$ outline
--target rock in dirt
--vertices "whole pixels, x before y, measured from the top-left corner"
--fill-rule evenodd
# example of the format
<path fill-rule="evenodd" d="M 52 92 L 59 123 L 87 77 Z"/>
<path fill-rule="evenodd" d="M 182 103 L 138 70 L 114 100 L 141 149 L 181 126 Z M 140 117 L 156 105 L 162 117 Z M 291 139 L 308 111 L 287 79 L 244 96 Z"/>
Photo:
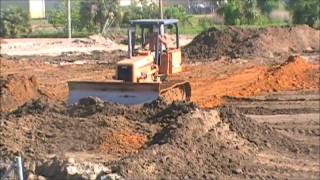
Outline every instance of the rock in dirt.
<path fill-rule="evenodd" d="M 35 172 L 38 175 L 40 175 L 47 178 L 52 179 L 63 179 L 67 176 L 67 172 L 64 168 L 66 163 L 57 159 L 58 158 L 54 158 L 44 163 L 38 165 Z"/>
<path fill-rule="evenodd" d="M 101 177 L 101 180 L 123 180 L 125 179 L 120 176 L 120 175 L 113 173 L 114 174 L 109 174 Z"/>
<path fill-rule="evenodd" d="M 49 179 L 59 180 L 60 179 L 85 179 L 92 180 L 99 179 L 103 176 L 111 173 L 111 170 L 102 164 L 101 163 L 81 162 L 72 162 L 61 160 L 54 159 L 47 162 L 41 164 L 37 167 L 36 174 L 40 175 Z"/>
<path fill-rule="evenodd" d="M 320 31 L 305 25 L 306 26 L 282 27 L 273 27 L 254 29 L 246 28 L 246 29 L 235 27 L 228 27 L 221 30 L 216 28 L 212 28 L 207 31 L 202 33 L 196 37 L 195 37 L 193 41 L 183 49 L 187 58 L 192 62 L 211 60 L 215 60 L 225 56 L 232 58 L 246 58 L 255 57 L 274 58 L 274 57 L 287 55 L 291 53 L 301 53 L 307 49 L 312 49 L 316 51 L 320 51 Z"/>
<path fill-rule="evenodd" d="M 39 176 L 35 179 L 40 180 L 46 180 L 48 179 L 42 176 Z"/>
<path fill-rule="evenodd" d="M 93 180 L 97 179 L 102 176 L 107 174 L 111 173 L 111 170 L 103 165 L 101 164 L 96 164 L 88 162 L 85 162 L 81 163 L 71 163 L 67 164 L 64 168 L 65 168 L 67 173 L 67 177 L 65 178 L 74 179 L 88 179 Z"/>
<path fill-rule="evenodd" d="M 79 100 L 76 104 L 70 106 L 69 110 L 69 114 L 72 116 L 85 117 L 92 115 L 96 113 L 101 112 L 104 107 L 104 101 L 99 98 L 95 97 L 86 97 L 88 98 L 83 98 Z"/>

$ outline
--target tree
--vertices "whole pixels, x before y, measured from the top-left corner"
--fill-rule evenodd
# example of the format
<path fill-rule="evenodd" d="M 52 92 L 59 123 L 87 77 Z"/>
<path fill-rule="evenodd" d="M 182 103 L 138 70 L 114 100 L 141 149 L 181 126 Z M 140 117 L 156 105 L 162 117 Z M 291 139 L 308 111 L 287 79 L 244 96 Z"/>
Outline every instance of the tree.
<path fill-rule="evenodd" d="M 56 28 L 58 28 L 63 27 L 66 32 L 67 30 L 68 24 L 67 5 L 67 1 L 65 0 L 63 5 L 60 6 L 52 10 L 49 14 L 48 18 L 48 22 L 54 26 Z M 75 30 L 82 30 L 83 26 L 81 23 L 80 19 L 80 15 L 79 10 L 80 12 L 80 6 L 81 0 L 73 0 L 71 6 L 71 19 L 72 29 Z"/>
<path fill-rule="evenodd" d="M 122 21 L 124 24 L 128 24 L 130 20 L 137 19 L 150 19 L 159 18 L 159 7 L 154 3 L 148 3 L 147 1 L 143 0 L 141 0 L 138 4 L 134 4 L 129 7 L 124 13 Z"/>
<path fill-rule="evenodd" d="M 179 20 L 184 27 L 187 24 L 191 25 L 191 18 L 192 16 L 188 14 L 185 8 L 180 6 L 176 6 L 174 7 L 166 7 L 164 13 L 164 17 L 168 19 L 172 19 L 171 18 L 175 19 L 179 19 Z"/>
<path fill-rule="evenodd" d="M 72 19 L 72 29 L 80 31 L 82 30 L 86 30 L 89 32 L 101 32 L 107 20 L 111 18 L 115 18 L 116 20 L 120 21 L 120 17 L 119 0 L 73 0 L 72 3 L 71 13 Z M 66 0 L 63 6 L 56 9 L 52 11 L 49 15 L 49 23 L 53 24 L 55 27 L 59 27 L 63 26 L 66 30 L 67 24 L 67 2 Z"/>
<path fill-rule="evenodd" d="M 282 6 L 284 6 L 284 1 L 282 0 L 258 0 L 257 2 L 257 6 L 258 6 L 262 13 L 266 14 L 270 14 L 273 10 L 278 9 Z"/>
<path fill-rule="evenodd" d="M 10 7 L 0 12 L 0 35 L 3 36 L 9 36 L 16 37 L 18 34 L 23 33 L 27 33 L 31 32 L 31 28 L 30 19 L 29 13 L 21 8 L 15 7 Z"/>
<path fill-rule="evenodd" d="M 279 0 L 271 0 L 270 2 L 266 2 L 266 0 L 240 0 L 242 1 L 236 0 L 229 0 L 227 1 L 221 2 L 219 3 L 220 7 L 217 12 L 220 14 L 224 16 L 225 24 L 230 25 L 251 24 L 262 24 L 266 23 L 266 20 L 268 20 L 265 15 L 261 9 L 261 7 L 263 7 L 265 12 L 267 13 L 271 12 L 273 8 L 277 7 L 277 6 L 269 4 L 271 1 L 276 2 Z"/>
<path fill-rule="evenodd" d="M 240 25 L 241 23 L 241 10 L 242 2 L 237 0 L 230 0 L 226 3 L 221 4 L 221 6 L 218 10 L 217 12 L 222 15 L 224 16 L 224 18 L 225 24 L 230 25 Z"/>
<path fill-rule="evenodd" d="M 257 5 L 257 1 L 255 0 L 247 0 L 243 2 L 242 15 L 243 13 L 243 22 L 245 22 L 247 24 L 254 24 L 259 20 L 262 15 L 261 16 L 261 12 Z"/>
<path fill-rule="evenodd" d="M 316 26 L 320 27 L 320 14 L 319 1 L 317 0 L 294 0 L 296 1 L 292 1 L 292 6 L 293 12 L 292 10 L 293 19 L 293 23 L 298 24 L 307 24 L 310 26 Z"/>
<path fill-rule="evenodd" d="M 112 18 L 116 17 L 116 18 L 120 17 L 120 13 L 119 6 L 120 3 L 119 0 L 97 0 L 93 3 L 92 8 L 92 19 L 94 23 L 100 27 L 100 32 L 101 32 L 104 26 L 104 25 L 108 18 Z"/>

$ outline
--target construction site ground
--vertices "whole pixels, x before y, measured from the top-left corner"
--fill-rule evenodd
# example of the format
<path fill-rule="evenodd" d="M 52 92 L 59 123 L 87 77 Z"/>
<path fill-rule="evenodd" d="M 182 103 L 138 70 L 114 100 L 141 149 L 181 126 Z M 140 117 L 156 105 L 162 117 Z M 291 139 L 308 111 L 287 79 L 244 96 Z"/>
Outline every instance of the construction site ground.
<path fill-rule="evenodd" d="M 142 106 L 126 106 L 103 102 L 93 97 L 87 98 L 74 105 L 66 105 L 68 94 L 67 82 L 77 80 L 108 81 L 114 76 L 115 63 L 120 60 L 126 58 L 126 53 L 122 48 L 103 51 L 95 51 L 90 54 L 66 53 L 53 56 L 28 55 L 23 56 L 1 55 L 1 123 L 0 160 L 6 163 L 11 162 L 16 155 L 21 155 L 26 161 L 28 170 L 37 176 L 41 175 L 49 179 L 62 179 L 79 173 L 78 179 L 84 178 L 85 173 L 81 174 L 79 168 L 76 174 L 66 167 L 80 163 L 83 169 L 87 163 L 100 164 L 109 168 L 104 174 L 116 174 L 126 179 L 245 179 L 249 178 L 260 179 L 320 179 L 320 103 L 319 86 L 320 68 L 319 45 L 309 42 L 306 34 L 303 47 L 295 48 L 295 52 L 277 52 L 278 56 L 267 57 L 256 54 L 246 56 L 249 51 L 237 52 L 236 58 L 228 53 L 212 52 L 214 56 L 209 55 L 190 57 L 189 53 L 195 51 L 186 49 L 186 59 L 183 65 L 183 72 L 170 76 L 168 80 L 188 80 L 192 87 L 192 102 L 181 102 L 167 103 L 161 99 Z M 313 31 L 304 26 L 289 32 L 311 31 L 318 36 L 320 31 Z M 269 35 L 280 30 L 267 29 Z M 197 47 L 203 48 L 204 44 L 198 41 Z M 239 30 L 230 29 L 233 33 Z"/>

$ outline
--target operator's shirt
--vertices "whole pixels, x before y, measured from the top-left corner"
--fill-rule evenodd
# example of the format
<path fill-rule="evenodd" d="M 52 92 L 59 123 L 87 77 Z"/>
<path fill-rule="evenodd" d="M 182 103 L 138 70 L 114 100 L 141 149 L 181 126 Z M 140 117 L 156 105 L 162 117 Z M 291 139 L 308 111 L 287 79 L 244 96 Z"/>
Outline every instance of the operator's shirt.
<path fill-rule="evenodd" d="M 157 34 L 158 33 L 152 33 L 149 38 L 148 43 L 149 41 L 149 49 L 150 51 L 154 51 L 156 50 Z M 161 44 L 161 45 L 166 44 L 166 42 L 164 38 L 162 38 L 159 34 L 158 38 L 159 36 L 159 40 Z M 165 46 L 163 46 L 162 49 L 163 51 L 165 48 Z"/>

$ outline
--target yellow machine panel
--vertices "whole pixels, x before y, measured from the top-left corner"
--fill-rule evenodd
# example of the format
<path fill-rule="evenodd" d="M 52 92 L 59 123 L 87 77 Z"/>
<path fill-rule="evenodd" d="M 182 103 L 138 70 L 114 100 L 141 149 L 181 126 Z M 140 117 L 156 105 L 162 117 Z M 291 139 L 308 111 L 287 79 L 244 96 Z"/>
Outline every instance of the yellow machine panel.
<path fill-rule="evenodd" d="M 161 60 L 160 73 L 163 74 L 172 74 L 177 73 L 182 71 L 182 67 L 181 66 L 182 63 L 181 50 L 179 49 L 168 50 L 167 54 L 163 54 Z"/>
<path fill-rule="evenodd" d="M 170 74 L 172 74 L 177 73 L 182 71 L 182 65 L 181 67 L 182 62 L 182 58 L 181 51 L 179 48 L 178 50 L 174 50 L 171 54 L 172 62 L 172 66 Z"/>
<path fill-rule="evenodd" d="M 152 82 L 153 80 L 152 73 L 154 73 L 151 69 L 153 63 L 154 65 L 153 57 L 152 55 L 148 55 L 146 56 L 137 56 L 133 57 L 130 59 L 126 59 L 118 62 L 117 65 L 117 79 L 129 82 L 135 82 L 133 83 L 140 82 Z"/>

